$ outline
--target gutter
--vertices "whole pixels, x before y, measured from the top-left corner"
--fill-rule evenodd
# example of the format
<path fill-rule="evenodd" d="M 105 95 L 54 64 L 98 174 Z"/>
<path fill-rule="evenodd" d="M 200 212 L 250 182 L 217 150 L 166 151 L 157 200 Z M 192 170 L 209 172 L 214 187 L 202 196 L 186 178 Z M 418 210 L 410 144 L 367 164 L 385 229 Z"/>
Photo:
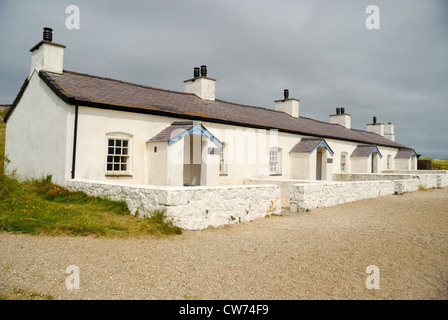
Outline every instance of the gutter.
<path fill-rule="evenodd" d="M 72 166 L 71 175 L 71 179 L 73 179 L 75 178 L 75 174 L 76 154 L 77 139 L 78 123 L 78 117 L 79 109 L 78 102 L 76 102 L 75 105 L 75 110 L 74 129 L 73 145 L 72 162 Z"/>

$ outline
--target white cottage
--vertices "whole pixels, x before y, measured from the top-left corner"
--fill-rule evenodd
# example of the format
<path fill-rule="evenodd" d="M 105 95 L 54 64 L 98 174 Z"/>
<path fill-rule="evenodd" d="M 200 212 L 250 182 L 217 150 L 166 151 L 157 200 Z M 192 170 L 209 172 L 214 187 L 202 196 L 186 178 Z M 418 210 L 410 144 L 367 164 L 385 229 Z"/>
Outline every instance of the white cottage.
<path fill-rule="evenodd" d="M 185 92 L 170 91 L 62 69 L 65 45 L 52 42 L 52 30 L 45 27 L 43 40 L 31 48 L 31 70 L 4 120 L 7 124 L 6 133 L 6 153 L 11 162 L 7 169 L 16 171 L 20 178 L 40 178 L 51 174 L 56 183 L 64 186 L 72 179 L 164 186 L 199 186 L 240 185 L 247 179 L 304 180 L 331 180 L 334 173 L 379 173 L 385 170 L 410 170 L 416 168 L 417 158 L 414 150 L 396 142 L 393 125 L 377 123 L 375 118 L 366 131 L 351 129 L 351 116 L 339 107 L 328 123 L 300 116 L 299 100 L 289 97 L 288 89 L 283 92 L 283 98 L 275 101 L 275 109 L 250 106 L 218 100 L 215 95 L 216 80 L 208 77 L 206 65 L 194 69 L 193 77 L 185 81 Z"/>

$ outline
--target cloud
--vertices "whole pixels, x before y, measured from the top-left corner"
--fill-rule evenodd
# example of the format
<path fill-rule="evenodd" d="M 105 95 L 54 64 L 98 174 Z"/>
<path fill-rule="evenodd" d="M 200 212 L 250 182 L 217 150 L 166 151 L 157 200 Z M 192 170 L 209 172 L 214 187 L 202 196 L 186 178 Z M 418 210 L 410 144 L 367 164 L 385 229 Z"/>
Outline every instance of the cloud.
<path fill-rule="evenodd" d="M 398 141 L 415 149 L 425 156 L 448 157 L 448 136 L 445 122 L 447 118 L 448 49 L 446 13 L 448 6 L 445 1 L 396 0 L 392 1 L 380 0 L 374 1 L 380 10 L 380 30 L 367 30 L 365 26 L 367 1 L 359 0 L 332 1 L 328 0 L 290 1 L 247 0 L 243 1 L 170 0 L 162 1 L 77 1 L 81 14 L 81 30 L 69 30 L 65 29 L 65 9 L 72 1 L 20 1 L 0 2 L 0 37 L 3 43 L 0 64 L 0 103 L 11 103 L 29 71 L 30 48 L 42 38 L 42 27 L 49 26 L 54 28 L 54 41 L 67 45 L 63 66 L 69 70 L 79 71 L 162 88 L 183 91 L 183 80 L 191 77 L 195 66 L 208 65 L 209 76 L 217 79 L 217 97 L 221 100 L 273 108 L 275 100 L 282 96 L 283 89 L 289 88 L 291 97 L 300 99 L 302 115 L 325 121 L 335 108 L 343 105 L 352 116 L 352 126 L 362 130 L 374 115 L 382 122 L 394 122 Z"/>

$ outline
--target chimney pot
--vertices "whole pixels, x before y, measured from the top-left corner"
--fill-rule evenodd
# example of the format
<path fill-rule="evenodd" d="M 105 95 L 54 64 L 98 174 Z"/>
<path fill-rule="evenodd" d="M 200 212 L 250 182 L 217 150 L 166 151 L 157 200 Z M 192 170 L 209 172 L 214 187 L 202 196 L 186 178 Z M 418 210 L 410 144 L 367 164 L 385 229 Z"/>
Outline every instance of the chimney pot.
<path fill-rule="evenodd" d="M 288 89 L 284 89 L 284 100 L 290 99 L 289 98 L 289 90 Z"/>
<path fill-rule="evenodd" d="M 52 42 L 52 30 L 53 32 L 52 28 L 46 27 L 44 27 L 43 30 L 44 30 L 43 33 L 43 40 L 46 41 Z"/>
<path fill-rule="evenodd" d="M 196 78 L 200 76 L 200 69 L 199 67 L 195 67 L 194 70 L 194 78 Z"/>
<path fill-rule="evenodd" d="M 336 108 L 336 113 L 337 115 L 341 114 L 341 109 L 340 108 Z"/>
<path fill-rule="evenodd" d="M 341 109 L 341 114 L 345 114 L 345 109 L 343 106 Z"/>
<path fill-rule="evenodd" d="M 207 67 L 206 65 L 202 65 L 200 71 L 201 69 L 201 76 L 206 77 L 207 75 Z"/>
<path fill-rule="evenodd" d="M 375 125 L 377 122 L 377 118 L 375 115 L 373 118 L 373 124 Z"/>

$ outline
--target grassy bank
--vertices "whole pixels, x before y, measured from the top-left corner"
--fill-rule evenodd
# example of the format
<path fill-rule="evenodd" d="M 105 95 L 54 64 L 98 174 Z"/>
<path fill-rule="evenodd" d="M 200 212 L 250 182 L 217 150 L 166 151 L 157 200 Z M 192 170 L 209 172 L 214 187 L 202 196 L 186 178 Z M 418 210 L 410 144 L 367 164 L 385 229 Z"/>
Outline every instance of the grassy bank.
<path fill-rule="evenodd" d="M 163 211 L 157 211 L 149 218 L 137 218 L 129 214 L 129 210 L 124 202 L 118 202 L 96 197 L 91 197 L 81 192 L 73 192 L 52 183 L 49 178 L 24 182 L 20 182 L 3 174 L 0 178 L 0 231 L 27 233 L 28 234 L 75 235 L 117 236 L 122 237 L 135 236 L 180 234 L 181 230 L 166 219 Z"/>
<path fill-rule="evenodd" d="M 3 174 L 4 149 L 5 125 L 2 121 L 0 125 L 0 158 L 1 162 L 0 177 L 0 231 L 40 234 L 90 235 L 103 236 L 136 237 L 150 235 L 160 236 L 181 233 L 181 229 L 173 225 L 171 221 L 167 220 L 163 210 L 154 212 L 150 218 L 137 218 L 129 214 L 129 210 L 124 202 L 118 202 L 96 197 L 90 197 L 81 192 L 73 192 L 52 183 L 50 176 L 45 179 L 22 182 Z"/>

